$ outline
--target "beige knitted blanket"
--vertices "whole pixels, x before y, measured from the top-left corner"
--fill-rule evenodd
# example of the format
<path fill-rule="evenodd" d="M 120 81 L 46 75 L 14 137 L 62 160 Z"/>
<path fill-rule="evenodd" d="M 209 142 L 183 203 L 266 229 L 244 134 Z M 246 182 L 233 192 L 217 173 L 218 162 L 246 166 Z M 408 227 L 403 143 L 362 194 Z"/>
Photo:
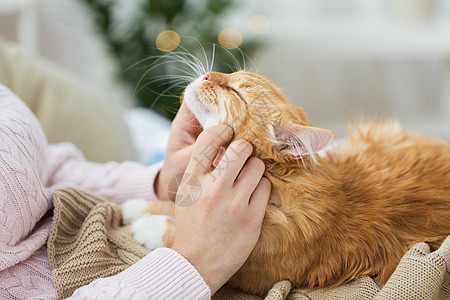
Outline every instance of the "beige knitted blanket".
<path fill-rule="evenodd" d="M 48 253 L 52 270 L 53 280 L 60 299 L 68 297 L 79 287 L 88 284 L 97 278 L 110 276 L 118 273 L 135 263 L 150 251 L 135 242 L 127 226 L 121 225 L 121 211 L 119 206 L 115 204 L 82 191 L 69 188 L 53 192 L 54 206 L 54 219 L 48 243 Z M 418 244 L 406 253 L 385 287 L 381 287 L 369 277 L 363 277 L 331 290 L 324 289 L 309 291 L 292 288 L 290 281 L 281 281 L 274 285 L 266 298 L 275 300 L 290 299 L 450 299 L 450 235 L 437 251 L 430 253 L 429 248 L 425 243 Z M 213 299 L 262 299 L 256 296 L 240 293 L 224 286 L 214 295 Z"/>

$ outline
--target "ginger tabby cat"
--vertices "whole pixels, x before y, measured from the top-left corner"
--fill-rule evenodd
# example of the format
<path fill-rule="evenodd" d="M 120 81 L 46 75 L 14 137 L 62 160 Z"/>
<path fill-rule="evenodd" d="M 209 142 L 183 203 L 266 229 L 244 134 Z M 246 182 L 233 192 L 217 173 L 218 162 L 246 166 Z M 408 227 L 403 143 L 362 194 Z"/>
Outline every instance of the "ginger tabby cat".
<path fill-rule="evenodd" d="M 227 284 L 242 291 L 263 295 L 279 280 L 289 279 L 295 286 L 313 288 L 334 287 L 361 276 L 371 276 L 385 283 L 407 250 L 418 242 L 426 242 L 435 250 L 450 233 L 450 144 L 405 131 L 395 122 L 369 123 L 353 130 L 346 142 L 327 151 L 325 157 L 315 154 L 334 140 L 334 132 L 311 126 L 303 110 L 290 104 L 275 85 L 263 77 L 249 72 L 240 71 L 229 74 L 210 72 L 190 84 L 185 90 L 184 100 L 204 128 L 221 123 L 231 126 L 235 133 L 234 139 L 245 139 L 254 145 L 254 156 L 263 160 L 266 166 L 265 176 L 272 182 L 272 190 L 259 240 L 247 261 Z M 171 246 L 173 234 L 173 219 L 165 216 L 151 216 L 147 214 L 173 216 L 173 203 L 168 201 L 146 203 L 131 200 L 124 205 L 124 218 L 131 223 L 135 238 L 148 247 Z"/>

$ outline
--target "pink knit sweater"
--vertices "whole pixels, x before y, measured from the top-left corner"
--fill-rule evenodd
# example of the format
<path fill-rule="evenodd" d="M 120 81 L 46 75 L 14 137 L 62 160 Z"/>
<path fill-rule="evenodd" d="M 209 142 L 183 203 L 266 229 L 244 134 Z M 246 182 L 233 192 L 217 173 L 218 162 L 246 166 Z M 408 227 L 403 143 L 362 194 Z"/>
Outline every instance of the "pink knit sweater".
<path fill-rule="evenodd" d="M 133 162 L 99 164 L 86 161 L 78 150 L 70 144 L 49 145 L 38 121 L 24 103 L 6 88 L 0 84 L 0 299 L 57 299 L 56 291 L 52 282 L 51 271 L 47 255 L 46 243 L 52 223 L 51 214 L 46 213 L 53 208 L 51 194 L 56 188 L 75 187 L 107 198 L 119 204 L 129 198 L 143 198 L 152 201 L 157 199 L 153 190 L 153 181 L 161 165 L 145 167 Z M 201 299 L 210 298 L 210 290 L 196 269 L 182 256 L 173 250 L 165 248 L 161 248 L 152 252 L 130 268 L 115 276 L 99 279 L 87 286 L 77 289 L 70 299 Z"/>

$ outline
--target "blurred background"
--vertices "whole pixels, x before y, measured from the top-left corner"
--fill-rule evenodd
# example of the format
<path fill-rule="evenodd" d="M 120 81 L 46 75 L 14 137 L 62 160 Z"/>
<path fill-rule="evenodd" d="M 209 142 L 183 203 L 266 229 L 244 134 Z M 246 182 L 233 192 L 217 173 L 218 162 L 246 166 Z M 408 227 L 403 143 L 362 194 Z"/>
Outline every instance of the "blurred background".
<path fill-rule="evenodd" d="M 48 85 L 61 87 L 60 78 L 71 77 L 63 82 L 70 90 L 96 90 L 84 98 L 71 94 L 78 104 L 65 104 L 63 93 L 57 95 L 51 105 L 65 107 L 57 111 L 60 121 L 57 125 L 43 118 L 55 117 L 55 110 L 44 114 L 37 104 L 50 101 L 24 99 L 40 118 L 51 143 L 67 139 L 77 144 L 90 160 L 135 159 L 144 163 L 151 163 L 162 159 L 170 124 L 179 104 L 179 97 L 185 82 L 168 80 L 175 74 L 181 74 L 186 67 L 171 60 L 154 68 L 163 54 L 190 52 L 204 63 L 212 61 L 212 44 L 217 43 L 213 69 L 228 72 L 240 65 L 264 75 L 282 87 L 291 102 L 304 108 L 312 124 L 336 131 L 340 138 L 345 138 L 347 127 L 357 121 L 373 118 L 399 118 L 407 128 L 450 140 L 450 0 L 247 0 L 243 1 L 203 0 L 0 0 L 0 46 L 15 50 L 15 56 L 0 55 L 0 82 L 7 85 L 24 98 L 23 89 L 32 87 L 24 83 L 21 88 L 10 79 L 27 81 L 32 74 L 46 74 L 50 68 L 56 81 Z M 12 75 L 16 65 L 9 63 L 12 59 L 39 65 L 45 72 L 21 72 L 22 76 Z M 75 119 L 69 127 L 67 119 L 74 116 L 74 107 L 93 116 Z M 102 144 L 102 137 L 119 133 L 120 140 Z M 130 142 L 123 155 L 107 155 L 112 150 L 122 147 Z M 108 126 L 104 118 L 109 114 L 115 125 Z M 83 130 L 88 119 L 97 121 Z M 72 140 L 67 136 L 67 129 L 74 132 Z M 93 140 L 83 140 L 87 134 L 94 135 Z M 205 59 L 199 45 L 203 46 L 207 55 Z M 91 102 L 103 103 L 91 109 Z M 70 81 L 76 81 L 77 85 L 72 87 Z M 59 115 L 64 111 L 69 117 Z M 123 128 L 116 127 L 122 121 Z"/>

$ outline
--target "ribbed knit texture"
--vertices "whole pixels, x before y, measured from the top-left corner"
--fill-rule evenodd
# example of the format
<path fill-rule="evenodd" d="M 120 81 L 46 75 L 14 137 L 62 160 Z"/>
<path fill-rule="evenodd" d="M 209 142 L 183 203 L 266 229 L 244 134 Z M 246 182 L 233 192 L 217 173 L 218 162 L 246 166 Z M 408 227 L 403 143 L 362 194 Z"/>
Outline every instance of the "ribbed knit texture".
<path fill-rule="evenodd" d="M 5 87 L 0 84 L 0 299 L 57 299 L 57 294 L 52 279 L 46 244 L 52 223 L 52 213 L 53 203 L 51 195 L 56 189 L 71 187 L 82 189 L 108 199 L 113 202 L 120 203 L 130 198 L 141 198 L 151 201 L 157 200 L 153 188 L 154 179 L 161 165 L 146 167 L 133 162 L 99 164 L 86 161 L 81 153 L 73 145 L 67 144 L 49 145 L 38 121 L 25 104 Z M 187 286 L 202 286 L 199 295 L 210 294 L 209 289 L 195 268 L 179 254 L 169 249 L 164 249 L 137 262 L 130 269 L 149 268 L 148 264 L 159 266 L 158 273 L 150 274 L 140 274 L 140 278 L 136 278 L 136 283 L 127 276 L 123 281 L 120 275 L 97 281 L 97 285 L 84 287 L 82 292 L 92 298 L 102 298 L 101 291 L 117 291 L 102 299 L 128 299 L 125 295 L 132 295 L 137 292 L 136 287 L 144 281 L 148 289 L 157 278 L 174 278 L 179 275 L 178 270 L 185 269 L 194 274 L 185 280 L 190 280 Z M 167 255 L 178 258 L 178 264 L 171 269 L 171 265 L 166 266 L 159 264 Z M 147 297 L 148 293 L 144 288 L 140 292 Z M 174 292 L 179 293 L 179 285 Z"/>
<path fill-rule="evenodd" d="M 60 299 L 71 296 L 76 289 L 90 283 L 96 279 L 116 275 L 137 262 L 150 252 L 134 240 L 128 226 L 121 225 L 122 214 L 119 206 L 115 204 L 85 192 L 68 188 L 53 193 L 54 205 L 54 218 L 52 228 L 48 242 L 48 252 L 50 263 L 52 267 L 53 280 Z M 120 283 L 124 288 L 117 290 L 109 285 L 102 285 L 100 280 L 91 285 L 98 290 L 108 288 L 97 297 L 111 296 L 112 287 L 117 298 L 129 297 L 128 292 L 132 291 L 146 298 L 163 299 L 207 299 L 210 295 L 209 290 L 197 271 L 181 256 L 171 249 L 159 249 L 144 259 L 146 263 L 137 265 L 116 277 L 116 283 Z M 74 295 L 80 298 L 83 294 L 83 288 Z M 163 272 L 167 268 L 171 272 Z"/>
<path fill-rule="evenodd" d="M 120 227 L 121 215 L 120 207 L 115 204 L 81 191 L 70 188 L 53 192 L 54 214 L 52 228 L 48 242 L 48 254 L 53 276 L 53 281 L 60 299 L 70 297 L 76 289 L 82 286 L 87 285 L 96 279 L 103 277 L 108 277 L 119 273 L 135 263 L 150 252 L 134 241 L 127 227 Z"/>

